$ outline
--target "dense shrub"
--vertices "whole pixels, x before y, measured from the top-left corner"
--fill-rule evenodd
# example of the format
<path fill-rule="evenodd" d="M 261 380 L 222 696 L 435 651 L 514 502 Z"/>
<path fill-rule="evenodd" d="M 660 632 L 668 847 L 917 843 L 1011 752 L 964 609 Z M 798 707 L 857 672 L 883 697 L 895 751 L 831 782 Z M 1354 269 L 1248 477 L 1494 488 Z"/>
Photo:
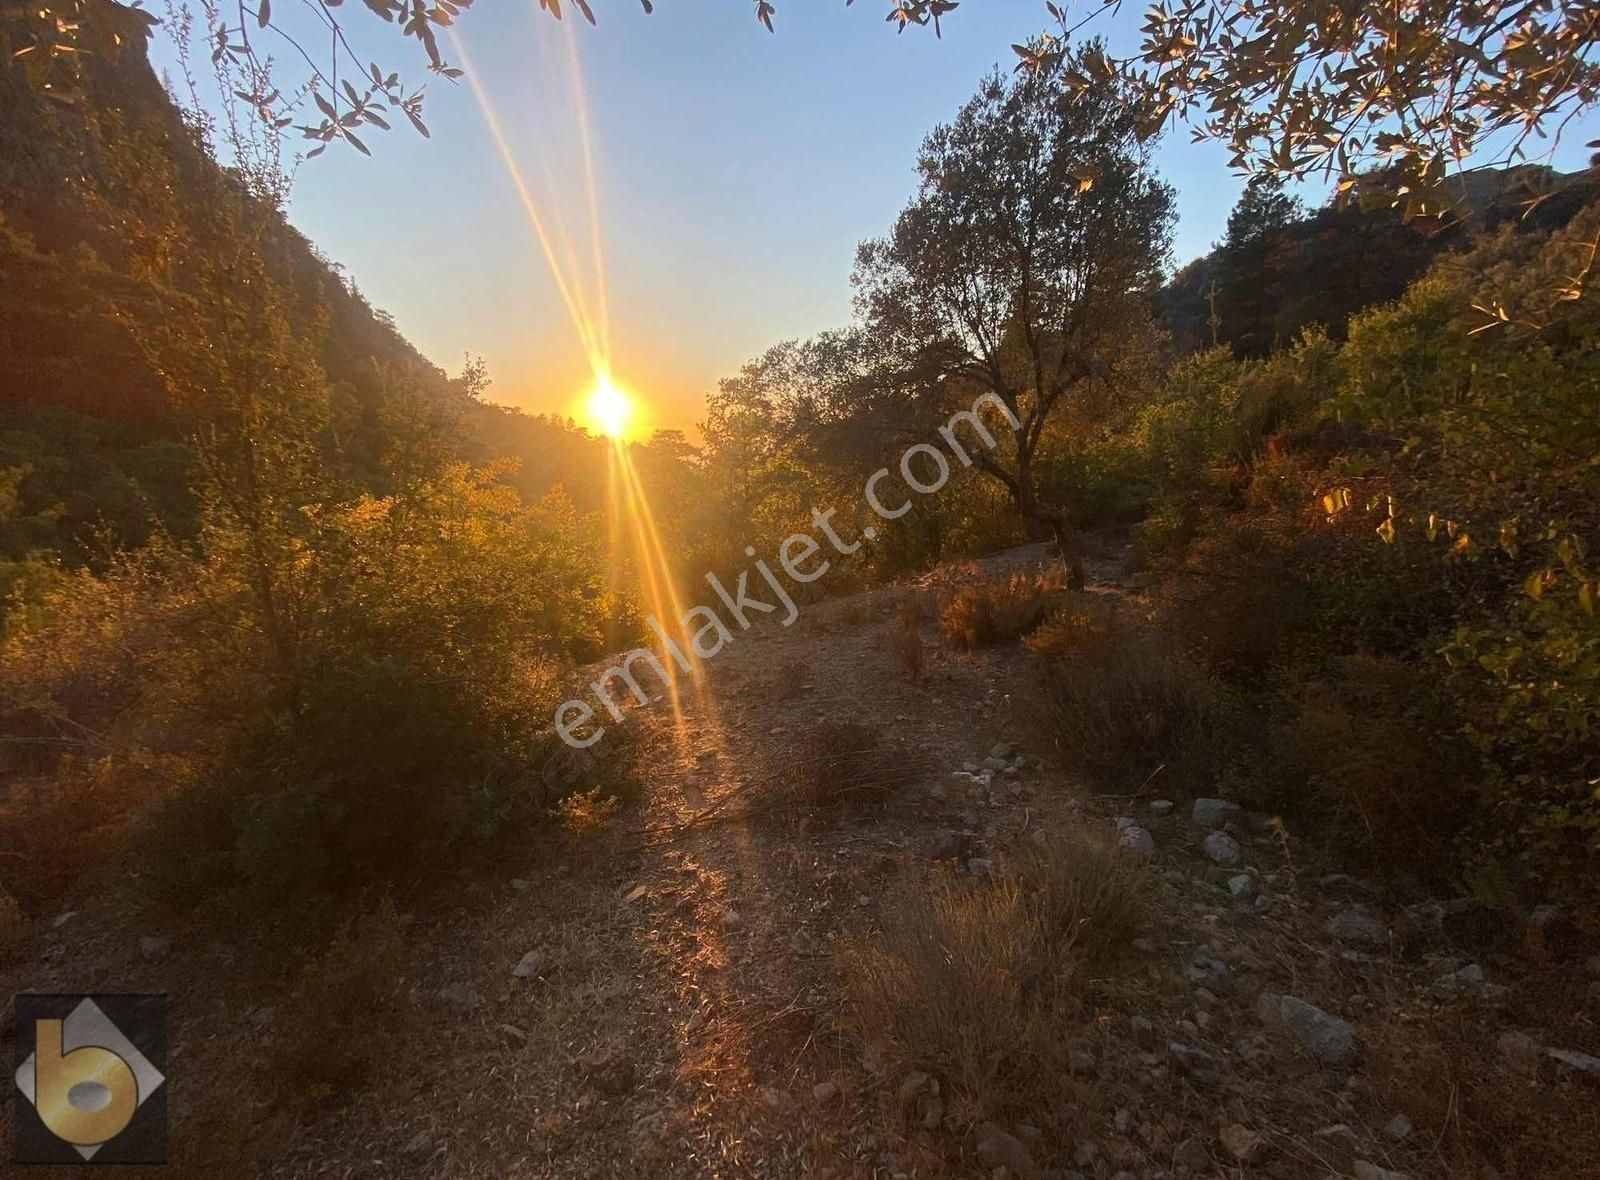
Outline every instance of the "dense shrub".
<path fill-rule="evenodd" d="M 561 792 L 617 770 L 594 759 L 547 774 L 557 740 L 547 730 L 560 660 L 598 652 L 606 620 L 616 614 L 599 586 L 597 557 L 569 507 L 556 498 L 528 508 L 490 473 L 446 469 L 391 498 L 320 504 L 306 512 L 306 529 L 277 539 L 287 552 L 279 564 L 253 563 L 248 534 L 215 527 L 203 559 L 160 548 L 122 558 L 103 578 L 80 572 L 62 584 L 14 628 L 0 656 L 7 677 L 3 721 L 23 754 L 6 753 L 27 775 L 0 806 L 0 839 L 22 866 L 19 900 L 36 906 L 127 842 L 139 877 L 167 902 L 188 907 L 242 890 L 260 910 L 311 911 L 317 903 L 422 869 L 449 848 L 544 812 Z M 273 587 L 268 619 L 262 579 Z"/>
<path fill-rule="evenodd" d="M 1592 555 L 1600 524 L 1600 299 L 1578 279 L 1591 265 L 1600 207 L 1592 205 L 1556 234 L 1491 234 L 1442 260 L 1395 303 L 1356 315 L 1340 348 L 1315 335 L 1262 362 L 1237 363 L 1215 349 L 1180 362 L 1133 430 L 1162 494 L 1135 537 L 1135 558 L 1166 575 L 1161 598 L 1168 627 L 1221 680 L 1231 719 L 1218 758 L 1223 788 L 1284 815 L 1293 831 L 1363 850 L 1390 866 L 1485 882 L 1532 897 L 1594 894 L 1586 866 L 1600 850 L 1600 702 L 1600 569 Z"/>
<path fill-rule="evenodd" d="M 1064 765 L 1115 791 L 1136 791 L 1160 773 L 1163 782 L 1194 787 L 1205 786 L 1221 762 L 1225 728 L 1216 686 L 1161 634 L 1115 630 L 1091 636 L 1064 653 L 1054 653 L 1039 661 L 1032 701 L 1038 727 L 1057 750 Z"/>

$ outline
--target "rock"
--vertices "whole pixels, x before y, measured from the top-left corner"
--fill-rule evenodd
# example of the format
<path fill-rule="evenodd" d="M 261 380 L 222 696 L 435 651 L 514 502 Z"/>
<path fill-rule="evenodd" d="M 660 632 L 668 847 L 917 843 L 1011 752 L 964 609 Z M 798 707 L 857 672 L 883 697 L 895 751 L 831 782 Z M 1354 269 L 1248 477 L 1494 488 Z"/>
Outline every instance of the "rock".
<path fill-rule="evenodd" d="M 76 915 L 76 911 L 64 911 L 55 917 L 51 923 L 52 928 L 60 928 L 73 919 Z"/>
<path fill-rule="evenodd" d="M 1119 820 L 1119 842 L 1130 851 L 1133 857 L 1140 861 L 1148 861 L 1155 856 L 1155 843 L 1149 831 L 1135 823 L 1131 822 L 1124 827 Z"/>
<path fill-rule="evenodd" d="M 1536 1072 L 1545 1050 L 1531 1037 L 1518 1031 L 1505 1031 L 1497 1038 L 1497 1050 L 1506 1063 L 1516 1069 L 1528 1073 Z"/>
<path fill-rule="evenodd" d="M 1345 1065 L 1353 1058 L 1355 1049 L 1355 1031 L 1353 1025 L 1295 996 L 1274 996 L 1270 993 L 1264 993 L 1257 999 L 1256 1014 L 1266 1023 L 1284 1028 L 1291 1034 L 1300 1046 L 1325 1065 L 1336 1067 Z"/>
<path fill-rule="evenodd" d="M 1600 1057 L 1572 1050 L 1552 1049 L 1546 1050 L 1546 1056 L 1564 1068 L 1584 1076 L 1593 1081 L 1600 1082 Z"/>
<path fill-rule="evenodd" d="M 624 904 L 631 904 L 643 898 L 648 892 L 648 887 L 644 884 L 638 884 L 626 892 L 623 898 Z"/>
<path fill-rule="evenodd" d="M 1409 1180 L 1408 1174 L 1383 1168 L 1365 1160 L 1356 1160 L 1353 1167 L 1353 1174 L 1357 1180 Z"/>
<path fill-rule="evenodd" d="M 1207 1051 L 1195 1045 L 1178 1041 L 1171 1041 L 1168 1046 L 1168 1054 L 1175 1067 L 1202 1084 L 1211 1085 L 1217 1084 L 1220 1078 L 1217 1060 Z"/>
<path fill-rule="evenodd" d="M 1491 1001 L 1503 998 L 1507 992 L 1503 986 L 1488 983 L 1483 968 L 1477 963 L 1470 963 L 1458 970 L 1444 974 L 1434 980 L 1431 986 L 1435 995 L 1441 998 L 1467 997 L 1475 999 Z"/>
<path fill-rule="evenodd" d="M 1017 748 L 1013 742 L 1002 740 L 996 742 L 989 751 L 989 757 L 996 759 L 1010 759 L 1015 753 Z"/>
<path fill-rule="evenodd" d="M 932 1080 L 929 1074 L 921 1071 L 912 1071 L 901 1083 L 897 1089 L 896 1096 L 897 1104 L 902 1113 L 909 1111 L 923 1091 L 929 1089 Z"/>
<path fill-rule="evenodd" d="M 1261 1136 L 1241 1124 L 1235 1123 L 1223 1129 L 1219 1137 L 1223 1146 L 1236 1161 L 1242 1164 L 1248 1164 L 1257 1158 L 1266 1146 L 1265 1141 Z"/>
<path fill-rule="evenodd" d="M 1365 894 L 1369 891 L 1364 882 L 1348 874 L 1340 873 L 1334 873 L 1326 875 L 1319 879 L 1319 887 L 1325 892 L 1355 896 Z"/>
<path fill-rule="evenodd" d="M 1224 800 L 1212 798 L 1201 798 L 1194 801 L 1191 814 L 1192 822 L 1197 826 L 1209 831 L 1220 829 L 1230 824 L 1243 825 L 1246 819 L 1246 812 L 1238 805 Z"/>
<path fill-rule="evenodd" d="M 1548 904 L 1540 904 L 1531 911 L 1526 923 L 1526 938 L 1532 950 L 1549 959 L 1559 961 L 1567 959 L 1574 952 L 1578 939 L 1577 929 L 1560 907 Z"/>
<path fill-rule="evenodd" d="M 840 1089 L 837 1083 L 830 1081 L 825 1081 L 816 1084 L 813 1088 L 813 1096 L 815 1101 L 820 1104 L 829 1103 L 839 1095 Z"/>
<path fill-rule="evenodd" d="M 1185 976 L 1189 982 L 1216 995 L 1227 995 L 1233 991 L 1233 982 L 1229 968 L 1212 953 L 1209 947 L 1201 946 L 1194 951 L 1185 970 Z"/>
<path fill-rule="evenodd" d="M 1041 1180 L 1042 1172 L 1023 1141 L 992 1124 L 984 1124 L 979 1131 L 976 1149 L 979 1158 L 990 1168 L 1005 1168 L 1012 1174 L 1025 1180 Z"/>
<path fill-rule="evenodd" d="M 1266 1037 L 1260 1034 L 1253 1034 L 1240 1038 L 1234 1042 L 1233 1051 L 1241 1060 L 1248 1062 L 1257 1061 L 1269 1055 L 1271 1048 Z"/>
<path fill-rule="evenodd" d="M 1070 1071 L 1076 1074 L 1093 1074 L 1097 1067 L 1097 1060 L 1093 1054 L 1083 1050 L 1072 1050 L 1069 1054 L 1068 1062 Z"/>
<path fill-rule="evenodd" d="M 1366 905 L 1352 905 L 1336 913 L 1324 926 L 1324 933 L 1342 943 L 1378 950 L 1387 948 L 1389 939 L 1388 930 Z"/>
<path fill-rule="evenodd" d="M 1413 1128 L 1410 1119 L 1402 1113 L 1394 1117 L 1383 1129 L 1384 1136 L 1393 1142 L 1400 1142 L 1409 1136 Z"/>
<path fill-rule="evenodd" d="M 1204 851 L 1208 858 L 1215 863 L 1224 866 L 1235 866 L 1242 862 L 1242 849 L 1233 837 L 1222 831 L 1213 831 L 1205 838 Z"/>
<path fill-rule="evenodd" d="M 1153 815 L 1163 817 L 1170 815 L 1174 809 L 1173 801 L 1165 799 L 1155 799 L 1148 804 L 1148 808 Z"/>
<path fill-rule="evenodd" d="M 547 958 L 543 951 L 535 949 L 526 952 L 512 969 L 513 976 L 517 978 L 534 978 L 541 975 L 546 966 Z"/>
<path fill-rule="evenodd" d="M 139 951 L 142 958 L 148 961 L 157 961 L 165 958 L 171 951 L 172 943 L 170 938 L 158 936 L 144 935 L 139 938 Z"/>
<path fill-rule="evenodd" d="M 1255 878 L 1250 873 L 1241 873 L 1230 877 L 1227 884 L 1230 893 L 1233 898 L 1240 901 L 1250 901 L 1256 897 L 1258 889 Z"/>
<path fill-rule="evenodd" d="M 1184 1140 L 1176 1147 L 1173 1158 L 1175 1164 L 1188 1169 L 1192 1173 L 1200 1173 L 1209 1171 L 1211 1167 L 1211 1156 L 1205 1145 L 1200 1139 L 1192 1137 Z"/>
<path fill-rule="evenodd" d="M 952 860 L 971 855 L 978 843 L 976 833 L 969 831 L 946 830 L 936 834 L 931 844 L 928 855 L 932 860 Z"/>
<path fill-rule="evenodd" d="M 531 884 L 528 880 L 520 878 L 512 878 L 509 883 L 513 889 L 520 892 L 528 890 Z"/>
<path fill-rule="evenodd" d="M 780 1087 L 772 1086 L 766 1086 L 758 1089 L 757 1093 L 762 1104 L 775 1113 L 786 1116 L 794 1111 L 795 1101 L 789 1093 Z"/>
<path fill-rule="evenodd" d="M 996 772 L 1000 772 L 1008 769 L 1008 764 L 1005 760 L 995 757 L 989 757 L 984 759 L 982 766 L 983 769 Z"/>
<path fill-rule="evenodd" d="M 1516 925 L 1504 910 L 1483 905 L 1469 898 L 1458 898 L 1447 902 L 1429 901 L 1407 906 L 1402 915 L 1402 931 L 1408 944 L 1420 945 L 1443 944 L 1475 956 L 1484 955 L 1508 949 L 1516 940 Z"/>

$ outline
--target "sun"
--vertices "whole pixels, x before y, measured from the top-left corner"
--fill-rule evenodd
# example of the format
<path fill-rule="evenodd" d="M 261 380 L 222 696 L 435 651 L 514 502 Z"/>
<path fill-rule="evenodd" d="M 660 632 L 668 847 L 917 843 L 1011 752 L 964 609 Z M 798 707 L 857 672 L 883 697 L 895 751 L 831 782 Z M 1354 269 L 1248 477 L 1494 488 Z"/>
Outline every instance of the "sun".
<path fill-rule="evenodd" d="M 602 373 L 597 376 L 595 386 L 586 403 L 586 412 L 591 423 L 607 436 L 615 440 L 620 440 L 626 437 L 629 424 L 635 412 L 633 403 L 629 396 L 615 385 L 607 374 Z"/>

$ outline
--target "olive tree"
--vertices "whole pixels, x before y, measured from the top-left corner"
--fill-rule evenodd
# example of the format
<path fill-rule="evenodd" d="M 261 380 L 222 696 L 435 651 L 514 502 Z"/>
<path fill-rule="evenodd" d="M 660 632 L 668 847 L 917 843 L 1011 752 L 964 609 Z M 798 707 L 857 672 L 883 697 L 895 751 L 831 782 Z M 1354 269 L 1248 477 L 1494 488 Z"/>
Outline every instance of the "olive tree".
<path fill-rule="evenodd" d="M 887 237 L 862 244 L 854 276 L 860 315 L 884 348 L 931 363 L 951 406 L 991 394 L 1006 408 L 1007 446 L 971 455 L 982 471 L 1003 485 L 1021 516 L 1050 527 L 1071 565 L 1071 513 L 1042 486 L 1038 461 L 1047 430 L 1076 395 L 1087 395 L 1095 383 L 1115 383 L 1152 341 L 1151 294 L 1161 281 L 1173 220 L 1173 191 L 1151 174 L 1132 107 L 1114 85 L 1072 97 L 1069 80 L 1078 58 L 1070 53 L 1034 71 L 989 77 L 951 123 L 936 128 L 923 143 L 918 165 L 921 183 Z"/>
<path fill-rule="evenodd" d="M 1068 78 L 1081 91 L 1118 79 L 1139 99 L 1147 135 L 1174 121 L 1189 123 L 1196 137 L 1226 141 L 1235 167 L 1253 174 L 1327 175 L 1344 195 L 1364 187 L 1370 200 L 1398 203 L 1409 217 L 1441 214 L 1453 204 L 1448 175 L 1473 157 L 1479 166 L 1524 160 L 1537 143 L 1556 137 L 1600 98 L 1600 5 L 1593 0 L 1410 0 L 1392 5 L 1339 0 L 1160 0 L 1147 8 L 1138 51 L 1118 58 L 1102 51 L 1083 56 Z M 1117 0 L 1088 0 L 1076 5 L 1047 3 L 1054 31 L 1015 49 L 1024 67 L 1059 62 L 1075 29 L 1121 7 Z"/>

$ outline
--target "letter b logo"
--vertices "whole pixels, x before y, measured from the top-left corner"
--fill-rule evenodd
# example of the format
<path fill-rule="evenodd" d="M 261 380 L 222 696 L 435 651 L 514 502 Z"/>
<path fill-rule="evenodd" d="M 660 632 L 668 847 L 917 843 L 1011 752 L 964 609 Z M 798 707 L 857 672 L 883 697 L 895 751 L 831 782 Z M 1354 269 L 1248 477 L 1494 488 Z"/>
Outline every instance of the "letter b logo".
<path fill-rule="evenodd" d="M 27 1105 L 19 1101 L 15 1140 L 15 1159 L 25 1163 L 76 1162 L 113 1163 L 164 1162 L 166 1126 L 165 1079 L 159 1067 L 165 1064 L 165 996 L 54 996 L 23 994 L 16 997 L 17 1055 L 15 1082 Z"/>
<path fill-rule="evenodd" d="M 63 1021 L 42 1020 L 35 1022 L 35 1105 L 42 1122 L 54 1135 L 76 1146 L 95 1147 L 105 1143 L 125 1129 L 136 1111 L 139 1097 L 138 1083 L 129 1064 L 114 1052 L 95 1045 L 86 1045 L 63 1053 Z"/>

